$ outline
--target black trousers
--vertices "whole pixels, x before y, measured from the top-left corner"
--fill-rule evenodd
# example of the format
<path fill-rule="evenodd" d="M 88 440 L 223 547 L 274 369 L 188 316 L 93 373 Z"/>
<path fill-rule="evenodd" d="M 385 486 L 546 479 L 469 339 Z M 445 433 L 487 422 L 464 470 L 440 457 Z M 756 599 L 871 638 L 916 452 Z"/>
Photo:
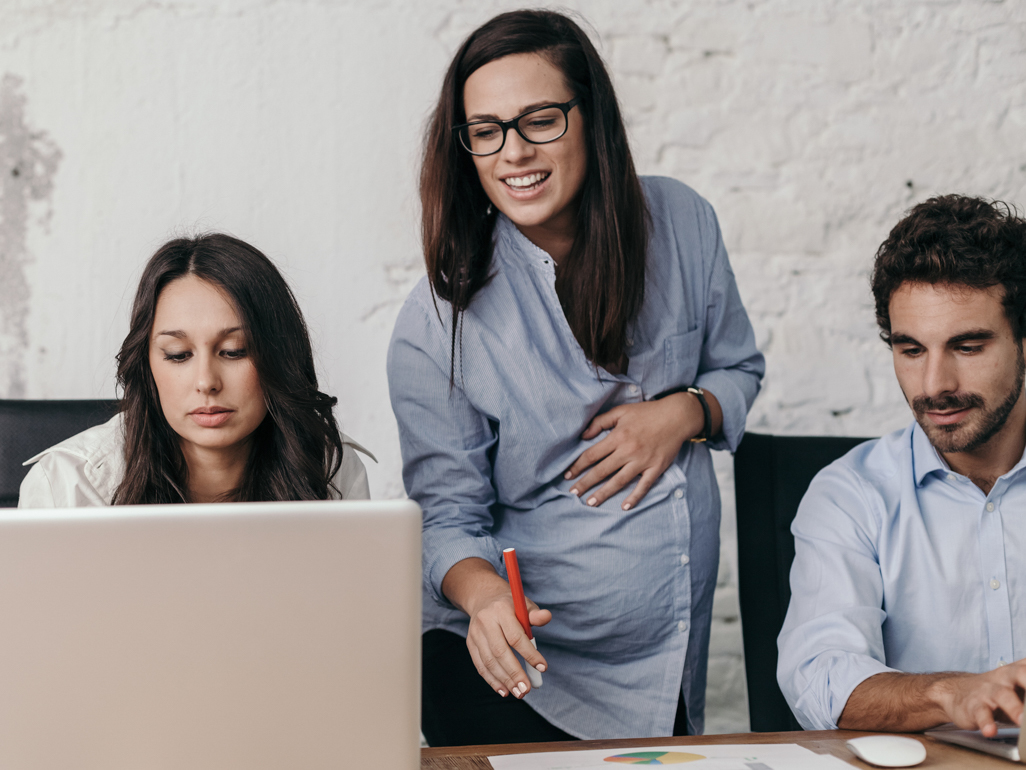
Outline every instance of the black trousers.
<path fill-rule="evenodd" d="M 577 738 L 552 725 L 523 701 L 511 695 L 503 698 L 493 691 L 476 670 L 463 637 L 445 630 L 431 630 L 422 636 L 422 731 L 430 746 L 482 745 L 504 743 L 524 743 L 577 740 Z M 686 735 L 686 712 L 683 697 L 680 696 L 672 735 Z"/>

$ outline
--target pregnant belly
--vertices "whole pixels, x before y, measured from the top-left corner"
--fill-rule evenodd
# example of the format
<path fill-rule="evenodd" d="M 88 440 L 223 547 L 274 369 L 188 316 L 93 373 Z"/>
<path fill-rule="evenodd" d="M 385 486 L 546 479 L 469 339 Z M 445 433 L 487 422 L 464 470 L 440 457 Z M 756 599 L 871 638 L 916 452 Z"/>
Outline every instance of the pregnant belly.
<path fill-rule="evenodd" d="M 554 620 L 537 632 L 548 644 L 564 645 L 580 653 L 601 656 L 643 657 L 650 654 L 670 633 L 674 633 L 681 607 L 690 604 L 690 597 L 684 595 L 686 586 L 677 561 L 676 570 L 666 549 L 608 547 L 600 544 L 587 549 L 568 552 L 534 554 L 527 568 L 520 561 L 526 594 L 544 608 L 552 611 Z"/>

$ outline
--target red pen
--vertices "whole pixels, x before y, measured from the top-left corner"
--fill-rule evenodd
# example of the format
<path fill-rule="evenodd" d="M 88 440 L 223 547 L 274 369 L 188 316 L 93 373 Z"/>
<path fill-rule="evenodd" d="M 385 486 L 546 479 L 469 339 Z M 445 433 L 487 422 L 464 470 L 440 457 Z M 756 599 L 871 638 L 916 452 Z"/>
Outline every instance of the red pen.
<path fill-rule="evenodd" d="M 537 649 L 537 643 L 532 632 L 516 553 L 514 548 L 507 548 L 502 552 L 511 589 L 515 612 L 516 616 L 532 645 Z M 541 673 L 528 663 L 526 669 L 532 687 L 541 687 L 543 682 Z"/>

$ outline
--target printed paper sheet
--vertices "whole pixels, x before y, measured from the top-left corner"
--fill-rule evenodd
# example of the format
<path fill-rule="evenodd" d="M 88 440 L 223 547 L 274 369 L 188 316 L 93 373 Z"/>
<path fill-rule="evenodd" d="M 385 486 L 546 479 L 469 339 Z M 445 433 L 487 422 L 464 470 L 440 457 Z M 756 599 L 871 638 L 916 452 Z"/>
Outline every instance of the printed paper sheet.
<path fill-rule="evenodd" d="M 681 770 L 841 770 L 852 767 L 836 757 L 817 754 L 795 744 L 727 744 L 630 748 L 623 750 L 589 750 L 494 756 L 488 758 L 495 770 L 607 770 L 627 766 L 680 766 Z"/>

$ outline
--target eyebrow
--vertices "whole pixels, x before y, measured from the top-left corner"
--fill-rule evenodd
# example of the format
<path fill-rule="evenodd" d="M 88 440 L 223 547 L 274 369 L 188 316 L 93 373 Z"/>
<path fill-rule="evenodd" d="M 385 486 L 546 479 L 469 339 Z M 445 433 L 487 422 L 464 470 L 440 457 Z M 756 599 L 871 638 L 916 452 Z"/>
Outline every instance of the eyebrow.
<path fill-rule="evenodd" d="M 963 332 L 954 336 L 947 340 L 946 344 L 949 346 L 955 346 L 968 341 L 978 341 L 994 339 L 996 336 L 995 331 L 983 328 Z M 891 344 L 895 345 L 908 344 L 923 347 L 922 344 L 910 336 L 902 333 L 896 333 L 891 336 Z"/>
<path fill-rule="evenodd" d="M 922 346 L 919 342 L 910 336 L 902 333 L 893 333 L 890 338 L 891 345 L 908 344 Z"/>
<path fill-rule="evenodd" d="M 535 109 L 560 103 L 561 102 L 550 100 L 544 100 L 522 107 L 516 117 L 520 116 Z M 466 122 L 489 121 L 501 122 L 504 119 L 492 114 L 476 114 L 468 116 Z"/>
<path fill-rule="evenodd" d="M 947 345 L 952 346 L 957 345 L 969 341 L 979 341 L 993 339 L 997 336 L 993 330 L 985 329 L 981 328 L 964 332 L 949 339 Z"/>
<path fill-rule="evenodd" d="M 169 336 L 178 339 L 188 339 L 188 334 L 182 330 L 163 330 L 154 335 L 154 339 L 161 336 Z M 236 326 L 221 330 L 217 338 L 220 339 L 236 332 L 242 331 L 242 326 Z"/>

